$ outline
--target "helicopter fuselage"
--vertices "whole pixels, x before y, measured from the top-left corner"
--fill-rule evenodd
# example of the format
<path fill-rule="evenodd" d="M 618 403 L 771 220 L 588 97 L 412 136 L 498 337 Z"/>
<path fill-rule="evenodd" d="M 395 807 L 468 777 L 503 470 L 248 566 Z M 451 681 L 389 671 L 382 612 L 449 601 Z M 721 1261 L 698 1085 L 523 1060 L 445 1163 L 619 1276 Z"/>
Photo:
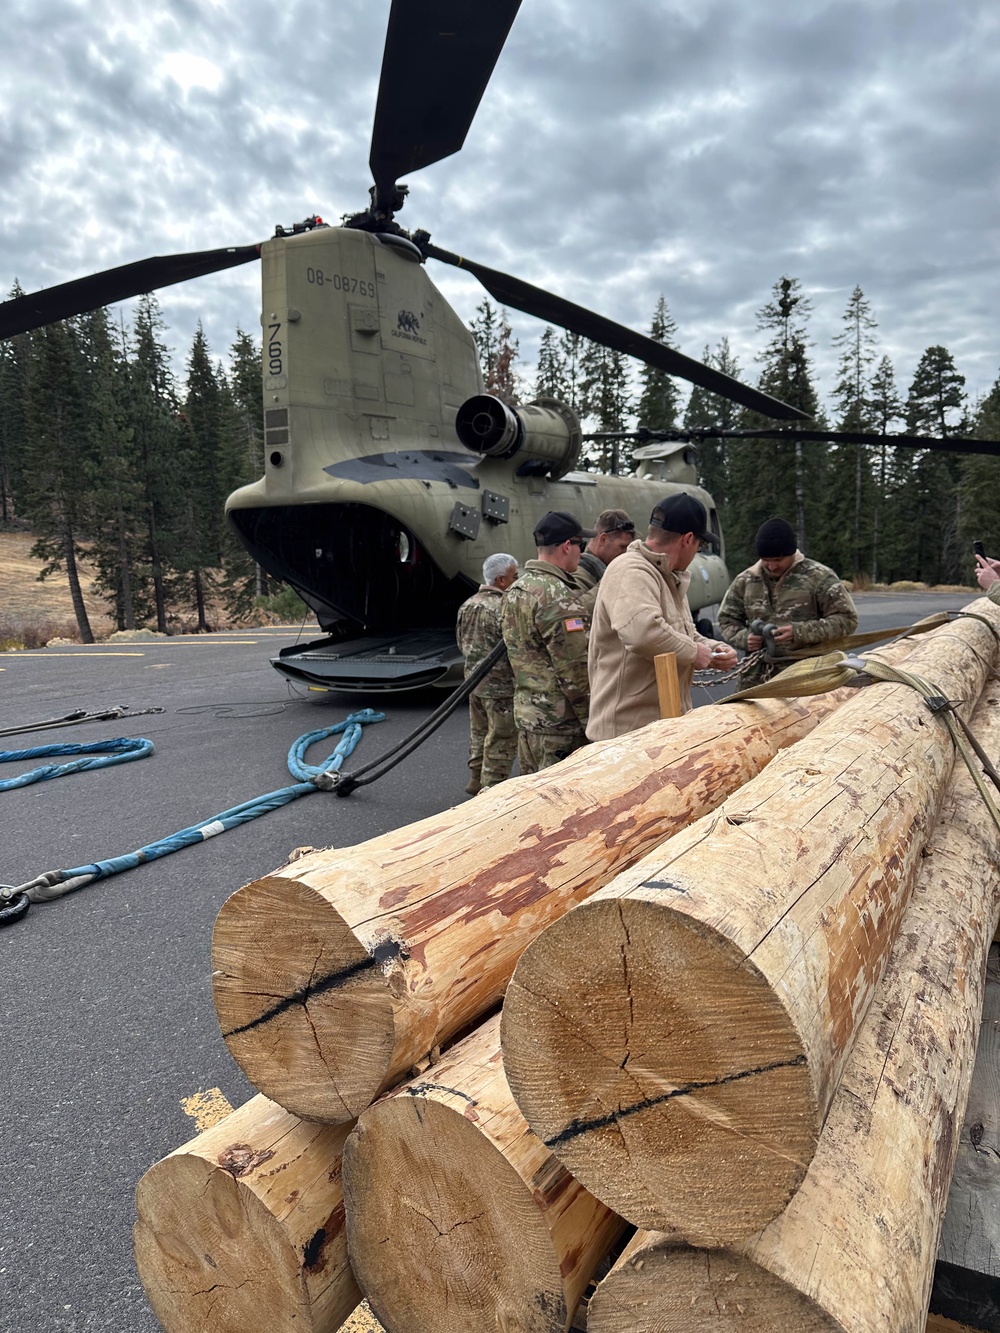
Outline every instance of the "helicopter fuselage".
<path fill-rule="evenodd" d="M 275 238 L 262 246 L 265 476 L 229 496 L 227 514 L 240 538 L 264 570 L 295 587 L 334 641 L 365 637 L 381 645 L 429 630 L 451 633 L 459 605 L 478 587 L 485 557 L 506 550 L 522 561 L 534 554 L 533 527 L 543 512 L 568 509 L 588 525 L 603 508 L 622 507 L 641 525 L 657 500 L 677 489 L 699 496 L 717 528 L 712 498 L 699 488 L 690 451 L 642 463 L 642 477 L 574 472 L 580 426 L 570 409 L 555 404 L 517 409 L 530 428 L 522 448 L 505 457 L 486 456 L 460 442 L 455 421 L 462 406 L 484 392 L 474 338 L 428 277 L 417 249 L 403 238 L 328 226 L 298 236 Z M 691 601 L 694 611 L 719 601 L 729 580 L 721 556 L 703 556 L 693 568 Z"/>

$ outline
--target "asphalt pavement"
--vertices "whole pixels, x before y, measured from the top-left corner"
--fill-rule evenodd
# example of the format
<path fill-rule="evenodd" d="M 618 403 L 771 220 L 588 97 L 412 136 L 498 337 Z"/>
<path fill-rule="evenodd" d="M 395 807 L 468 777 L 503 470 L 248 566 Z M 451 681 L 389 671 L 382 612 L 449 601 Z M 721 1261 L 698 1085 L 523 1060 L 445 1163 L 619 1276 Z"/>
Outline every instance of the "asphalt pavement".
<path fill-rule="evenodd" d="M 232 891 L 283 863 L 294 847 L 348 846 L 465 801 L 467 720 L 461 708 L 419 750 L 381 780 L 343 799 L 318 791 L 240 828 L 49 903 L 34 905 L 22 920 L 0 931 L 0 992 L 3 998 L 0 1071 L 0 1333 L 97 1330 L 155 1333 L 159 1326 L 144 1298 L 131 1258 L 135 1184 L 146 1169 L 197 1132 L 184 1104 L 216 1088 L 235 1107 L 254 1094 L 220 1037 L 211 996 L 209 943 L 217 910 Z M 150 758 L 0 793 L 0 883 L 19 884 L 44 871 L 67 868 L 128 852 L 292 781 L 284 759 L 295 739 L 365 706 L 384 709 L 386 721 L 369 726 L 347 770 L 389 751 L 443 700 L 440 693 L 370 697 L 310 692 L 286 682 L 268 662 L 293 636 L 286 628 L 0 654 L 0 730 L 82 710 L 163 708 L 161 713 L 2 738 L 4 750 L 141 735 L 155 745 Z M 907 624 L 936 610 L 961 608 L 973 594 L 864 594 L 857 599 L 863 629 Z M 38 766 L 22 759 L 0 767 L 0 780 Z M 337 741 L 310 749 L 308 761 L 319 764 Z"/>

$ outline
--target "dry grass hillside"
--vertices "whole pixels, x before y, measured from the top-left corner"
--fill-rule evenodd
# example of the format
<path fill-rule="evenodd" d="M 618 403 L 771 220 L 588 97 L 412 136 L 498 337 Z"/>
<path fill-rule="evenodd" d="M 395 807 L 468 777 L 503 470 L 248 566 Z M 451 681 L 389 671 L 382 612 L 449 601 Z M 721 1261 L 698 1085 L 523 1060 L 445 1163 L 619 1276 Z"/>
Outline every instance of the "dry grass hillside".
<path fill-rule="evenodd" d="M 38 576 L 44 565 L 29 554 L 34 538 L 29 532 L 0 532 L 0 647 L 14 646 L 9 640 L 20 640 L 27 646 L 39 646 L 53 637 L 76 637 L 77 627 L 66 576 L 58 572 L 40 583 Z M 85 600 L 93 631 L 99 638 L 115 629 L 106 602 L 92 588 L 92 572 L 85 565 L 81 572 Z"/>
<path fill-rule="evenodd" d="M 26 531 L 0 531 L 0 651 L 16 648 L 38 648 L 55 638 L 79 639 L 78 629 L 65 573 L 58 572 L 40 582 L 38 577 L 45 564 L 30 554 L 35 537 Z M 94 589 L 93 572 L 84 560 L 80 568 L 84 598 L 92 631 L 97 640 L 105 638 L 116 629 L 108 602 Z M 231 622 L 220 605 L 209 605 L 208 617 L 213 629 L 231 628 Z M 193 615 L 189 626 L 186 622 L 171 625 L 172 632 L 186 632 L 195 630 Z M 275 618 L 262 611 L 259 623 L 270 623 Z"/>

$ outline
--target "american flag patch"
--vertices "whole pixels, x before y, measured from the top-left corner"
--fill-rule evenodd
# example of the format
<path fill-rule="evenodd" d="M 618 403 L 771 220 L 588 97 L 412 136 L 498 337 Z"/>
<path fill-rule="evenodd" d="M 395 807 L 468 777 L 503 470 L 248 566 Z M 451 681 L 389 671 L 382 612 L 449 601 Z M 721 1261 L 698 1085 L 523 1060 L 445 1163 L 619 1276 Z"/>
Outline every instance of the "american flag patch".
<path fill-rule="evenodd" d="M 584 621 L 580 618 L 571 618 L 564 621 L 565 628 L 567 632 L 577 631 L 581 631 L 585 629 Z"/>

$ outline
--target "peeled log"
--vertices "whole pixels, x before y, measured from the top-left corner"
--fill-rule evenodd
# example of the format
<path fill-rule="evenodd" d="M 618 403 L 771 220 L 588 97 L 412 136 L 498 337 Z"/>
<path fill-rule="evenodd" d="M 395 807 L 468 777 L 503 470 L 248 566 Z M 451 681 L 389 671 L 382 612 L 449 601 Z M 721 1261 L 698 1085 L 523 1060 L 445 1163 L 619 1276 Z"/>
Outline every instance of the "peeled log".
<path fill-rule="evenodd" d="M 692 1250 L 657 1233 L 639 1232 L 590 1303 L 588 1333 L 697 1333 L 784 1328 L 810 1333 L 922 1333 L 926 1322 L 940 1231 L 975 1061 L 983 1000 L 984 965 L 1000 909 L 997 868 L 1000 837 L 963 763 L 959 760 L 886 970 L 862 1026 L 804 1182 L 784 1213 L 754 1237 L 723 1251 Z M 993 685 L 974 715 L 972 729 L 990 756 L 1000 754 L 1000 695 Z"/>
<path fill-rule="evenodd" d="M 583 1189 L 531 1133 L 512 1100 L 502 1069 L 498 1015 L 456 1046 L 422 1078 L 408 1082 L 364 1112 L 344 1148 L 344 1175 L 348 1244 L 354 1270 L 371 1308 L 389 1333 L 462 1333 L 487 1328 L 509 1333 L 564 1333 L 595 1267 L 626 1228 L 624 1223 Z"/>
<path fill-rule="evenodd" d="M 507 993 L 502 1029 L 505 1066 L 512 1091 L 533 1130 L 589 1189 L 628 1220 L 697 1245 L 719 1245 L 751 1235 L 780 1212 L 806 1175 L 832 1097 L 891 949 L 954 756 L 949 732 L 916 692 L 903 685 L 872 685 L 723 805 L 549 927 L 523 955 Z M 980 692 L 997 643 L 989 626 L 971 617 L 942 628 L 921 641 L 904 664 L 967 709 Z M 980 599 L 974 610 L 1000 629 L 1000 608 Z"/>
<path fill-rule="evenodd" d="M 432 1049 L 499 1004 L 521 951 L 547 924 L 692 820 L 714 807 L 841 704 L 849 691 L 808 700 L 709 706 L 610 741 L 590 745 L 553 768 L 505 783 L 456 808 L 350 848 L 317 851 L 234 893 L 219 911 L 213 942 L 213 994 L 226 1045 L 257 1088 L 300 1116 L 333 1122 L 354 1118 Z"/>
<path fill-rule="evenodd" d="M 342 1151 L 350 1126 L 321 1126 L 300 1120 L 258 1095 L 223 1120 L 151 1167 L 136 1186 L 135 1263 L 152 1309 L 168 1333 L 245 1333 L 257 1329 L 273 1333 L 334 1333 L 362 1298 L 348 1266 L 341 1174 Z"/>

